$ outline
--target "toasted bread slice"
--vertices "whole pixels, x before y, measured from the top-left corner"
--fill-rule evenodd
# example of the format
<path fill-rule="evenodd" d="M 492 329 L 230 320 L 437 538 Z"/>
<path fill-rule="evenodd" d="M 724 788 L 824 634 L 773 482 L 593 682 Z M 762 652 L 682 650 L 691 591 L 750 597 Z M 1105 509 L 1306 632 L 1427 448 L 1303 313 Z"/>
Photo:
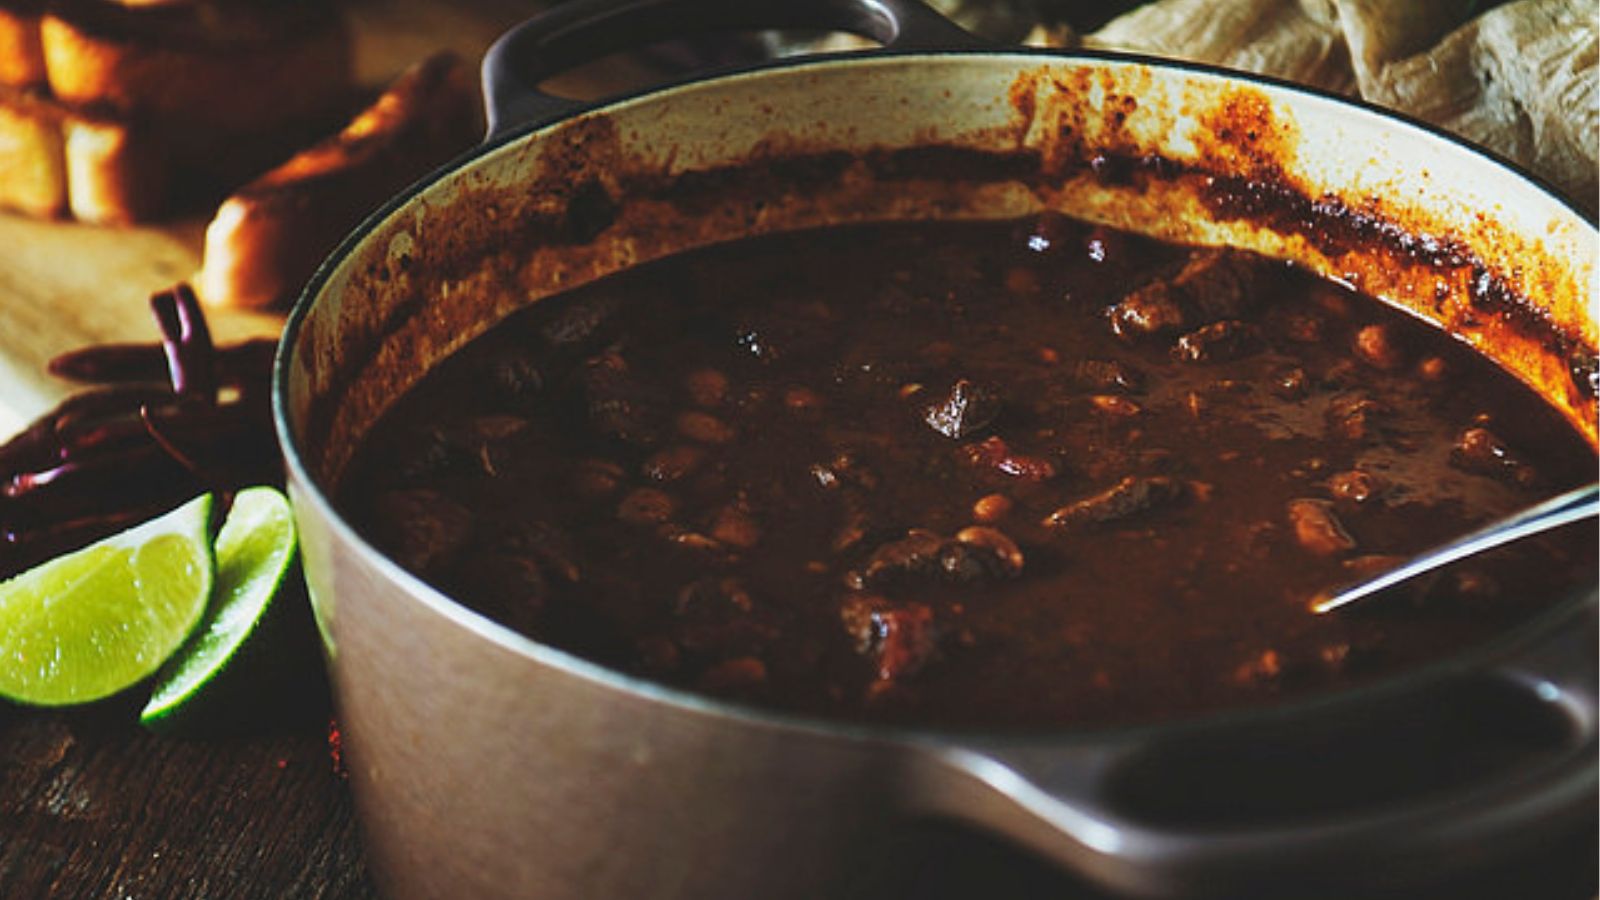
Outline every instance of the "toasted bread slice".
<path fill-rule="evenodd" d="M 0 206 L 38 217 L 72 216 L 96 223 L 124 223 L 158 216 L 172 208 L 214 203 L 229 190 L 278 163 L 344 121 L 352 107 L 350 35 L 338 7 L 318 0 L 0 0 Z"/>
<path fill-rule="evenodd" d="M 41 22 L 46 0 L 0 0 L 0 86 L 27 87 L 45 84 L 46 73 L 40 36 Z"/>
<path fill-rule="evenodd" d="M 278 3 L 179 3 L 131 6 L 109 0 L 54 0 L 46 10 L 39 33 L 51 92 L 64 103 L 103 110 L 125 119 L 147 119 L 179 133 L 262 134 L 286 123 L 312 118 L 346 99 L 351 86 L 350 41 L 343 18 L 332 4 L 310 0 L 288 0 Z"/>
<path fill-rule="evenodd" d="M 157 217 L 168 208 L 169 165 L 170 151 L 159 133 L 139 123 L 74 111 L 62 118 L 62 136 L 69 207 L 74 219 L 97 224 L 126 224 Z"/>
<path fill-rule="evenodd" d="M 69 107 L 37 90 L 0 87 L 0 206 L 40 218 L 60 217 L 69 212 L 79 220 L 96 223 L 127 223 L 159 214 L 165 206 L 167 179 L 167 150 L 158 133 L 131 123 Z"/>
<path fill-rule="evenodd" d="M 454 54 L 439 54 L 413 66 L 339 133 L 306 150 L 239 190 L 224 202 L 207 229 L 202 267 L 196 279 L 196 289 L 207 304 L 254 308 L 278 307 L 291 299 L 344 234 L 384 200 L 426 172 L 472 145 L 481 133 L 482 119 L 474 76 Z"/>
<path fill-rule="evenodd" d="M 36 217 L 51 218 L 63 215 L 68 210 L 61 121 L 62 109 L 39 93 L 31 90 L 0 87 L 0 206 Z"/>

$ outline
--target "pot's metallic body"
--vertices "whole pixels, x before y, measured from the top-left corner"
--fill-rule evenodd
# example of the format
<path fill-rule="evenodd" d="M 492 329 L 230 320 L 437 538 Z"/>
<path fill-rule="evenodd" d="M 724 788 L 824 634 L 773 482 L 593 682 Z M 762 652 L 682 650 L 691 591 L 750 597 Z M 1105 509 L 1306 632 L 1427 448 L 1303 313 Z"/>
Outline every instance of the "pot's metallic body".
<path fill-rule="evenodd" d="M 869 744 L 795 732 L 755 722 L 731 722 L 718 713 L 619 688 L 583 665 L 507 633 L 493 633 L 467 615 L 420 599 L 432 592 L 314 514 L 303 518 L 306 568 L 327 633 L 348 762 L 374 872 L 395 897 L 772 897 L 775 885 L 809 897 L 839 874 L 822 867 L 849 858 L 848 843 L 886 816 L 884 771 L 890 759 Z M 315 507 L 315 501 L 296 489 L 294 502 Z"/>
<path fill-rule="evenodd" d="M 324 268 L 293 319 L 280 363 L 278 404 L 306 570 L 331 669 L 353 783 L 376 875 L 394 897 L 815 897 L 849 882 L 853 847 L 907 809 L 961 816 L 1008 833 L 1109 884 L 1152 891 L 1227 890 L 1266 859 L 1287 864 L 1326 845 L 1342 851 L 1329 865 L 1402 853 L 1429 860 L 1449 841 L 1437 807 L 1271 833 L 1243 832 L 1221 842 L 1132 828 L 1095 803 L 1095 781 L 1129 736 L 1061 735 L 1026 744 L 991 736 L 907 734 L 793 721 L 653 687 L 536 644 L 457 606 L 380 555 L 337 516 L 328 498 L 353 442 L 420 371 L 515 309 L 569 286 L 651 257 L 753 232 L 874 218 L 1014 216 L 1048 206 L 1172 239 L 1255 246 L 1449 320 L 1450 293 L 1384 253 L 1329 254 L 1328 246 L 1242 218 L 1222 218 L 1184 185 L 1112 185 L 1066 165 L 1047 188 L 991 181 L 885 180 L 863 169 L 802 190 L 779 188 L 703 215 L 622 197 L 609 225 L 580 246 L 540 247 L 509 236 L 544 208 L 560 210 L 580 182 L 619 192 L 628 172 L 674 173 L 746 163 L 753 151 L 871 150 L 937 143 L 990 151 L 1025 148 L 1064 155 L 1096 147 L 1212 162 L 1243 177 L 1276 174 L 1308 195 L 1366 210 L 1410 230 L 1450 236 L 1516 289 L 1548 300 L 1547 314 L 1595 347 L 1596 231 L 1556 198 L 1490 159 L 1427 131 L 1306 92 L 1133 60 L 993 53 L 884 56 L 766 69 L 651 93 L 514 137 L 467 160 L 372 221 Z M 1588 764 L 1456 799 L 1457 833 L 1479 842 L 1512 829 L 1529 839 L 1593 805 L 1593 759 Z M 1565 368 L 1515 341 L 1461 327 L 1553 398 L 1593 437 L 1592 405 L 1564 388 Z M 1575 720 L 1570 756 L 1592 756 L 1593 646 L 1582 640 L 1571 678 L 1548 677 Z M 1593 627 L 1583 598 L 1567 608 L 1579 628 Z M 470 252 L 497 258 L 480 266 L 459 263 Z"/>

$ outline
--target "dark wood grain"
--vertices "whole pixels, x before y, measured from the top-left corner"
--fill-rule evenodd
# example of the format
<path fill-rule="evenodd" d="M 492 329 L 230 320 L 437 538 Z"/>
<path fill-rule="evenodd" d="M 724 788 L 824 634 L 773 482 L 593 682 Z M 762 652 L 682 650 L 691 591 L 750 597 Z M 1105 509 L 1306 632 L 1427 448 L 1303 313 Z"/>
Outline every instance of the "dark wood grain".
<path fill-rule="evenodd" d="M 374 898 L 363 864 L 348 787 L 334 772 L 323 729 L 306 725 L 248 738 L 185 740 L 145 733 L 136 723 L 136 707 L 115 702 L 73 712 L 0 709 L 0 897 L 11 898 L 300 898 Z"/>
<path fill-rule="evenodd" d="M 65 713 L 0 707 L 0 898 L 83 898 L 111 900 L 223 897 L 244 900 L 295 898 L 376 898 L 363 862 L 348 786 L 335 772 L 323 728 L 307 725 L 246 738 L 187 740 L 149 734 L 136 726 L 136 707 L 126 700 Z M 919 823 L 886 840 L 874 864 L 838 896 L 854 898 L 1068 898 L 1106 900 L 1101 894 L 1005 844 L 940 823 Z M 1537 855 L 1487 870 L 1441 874 L 1437 885 L 1407 888 L 1385 896 L 1485 900 L 1510 897 L 1574 900 L 1596 896 L 1596 833 L 1591 825 L 1541 850 Z M 1317 896 L 1289 889 L 1275 897 Z"/>

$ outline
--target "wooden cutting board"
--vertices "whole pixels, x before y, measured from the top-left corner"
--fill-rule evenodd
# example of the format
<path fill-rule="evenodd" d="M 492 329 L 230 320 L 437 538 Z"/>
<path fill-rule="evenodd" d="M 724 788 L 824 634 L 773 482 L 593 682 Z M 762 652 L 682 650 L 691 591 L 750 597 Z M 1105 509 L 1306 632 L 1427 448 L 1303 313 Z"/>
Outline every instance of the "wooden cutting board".
<path fill-rule="evenodd" d="M 45 363 L 59 352 L 103 341 L 156 341 L 158 332 L 148 308 L 148 296 L 191 277 L 198 268 L 207 215 L 130 228 L 110 228 L 58 222 L 40 222 L 0 212 L 0 436 L 8 435 L 53 405 L 74 387 L 45 375 Z M 357 78 L 365 85 L 382 85 L 412 62 L 440 49 L 451 49 L 476 62 L 498 34 L 547 5 L 525 0 L 351 0 L 348 7 L 353 30 Z M 207 313 L 215 338 L 220 342 L 278 333 L 283 316 L 216 309 Z M 614 67 L 578 80 L 597 93 L 621 83 Z"/>

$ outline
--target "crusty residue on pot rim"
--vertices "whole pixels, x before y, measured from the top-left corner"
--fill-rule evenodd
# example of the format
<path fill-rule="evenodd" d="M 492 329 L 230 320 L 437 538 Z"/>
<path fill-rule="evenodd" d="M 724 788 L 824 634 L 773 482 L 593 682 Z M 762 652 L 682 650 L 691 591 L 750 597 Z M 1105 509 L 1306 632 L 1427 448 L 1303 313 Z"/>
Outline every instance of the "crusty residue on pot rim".
<path fill-rule="evenodd" d="M 1238 83 L 1220 91 L 1204 79 L 1183 85 L 1180 101 L 1162 108 L 1140 99 L 1163 89 L 1152 69 L 1106 69 L 1063 61 L 1023 71 L 1005 93 L 1011 116 L 1006 126 L 950 136 L 929 127 L 925 141 L 904 148 L 841 149 L 837 132 L 815 138 L 775 131 L 733 164 L 675 172 L 676 147 L 658 147 L 647 157 L 626 151 L 626 136 L 612 115 L 594 112 L 568 121 L 515 151 L 534 177 L 515 189 L 496 185 L 480 170 L 459 174 L 442 203 L 431 192 L 418 198 L 361 246 L 346 269 L 337 303 L 307 318 L 294 359 L 309 388 L 291 408 L 311 470 L 334 484 L 365 428 L 428 366 L 528 302 L 638 263 L 704 244 L 782 230 L 873 220 L 1019 216 L 1047 208 L 1173 241 L 1240 246 L 1296 262 L 1442 324 L 1517 373 L 1557 405 L 1593 444 L 1596 440 L 1596 326 L 1588 311 L 1592 261 L 1572 260 L 1480 211 L 1463 227 L 1429 205 L 1414 184 L 1360 197 L 1319 189 L 1307 172 L 1301 126 L 1262 89 Z"/>

